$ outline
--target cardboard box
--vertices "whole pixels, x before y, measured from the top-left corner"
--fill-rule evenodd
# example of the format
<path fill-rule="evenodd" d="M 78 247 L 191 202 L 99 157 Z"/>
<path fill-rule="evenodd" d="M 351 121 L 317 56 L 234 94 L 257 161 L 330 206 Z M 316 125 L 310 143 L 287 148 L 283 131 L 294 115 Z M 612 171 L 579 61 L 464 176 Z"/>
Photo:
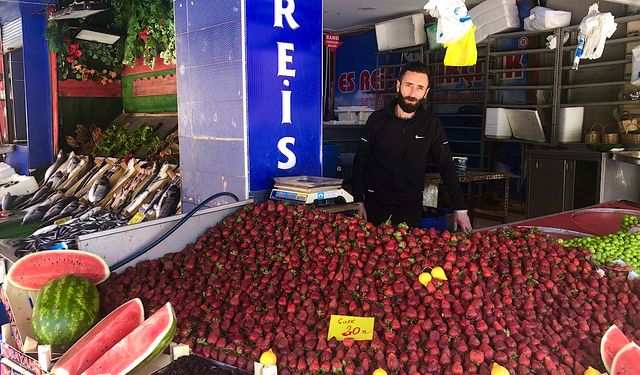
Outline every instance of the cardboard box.
<path fill-rule="evenodd" d="M 13 373 L 40 375 L 45 375 L 50 373 L 42 370 L 39 365 L 38 360 L 24 353 L 5 342 L 5 338 L 3 336 L 3 340 L 0 344 L 0 348 L 2 355 L 3 375 L 5 370 L 10 374 L 14 371 Z M 22 371 L 18 370 L 22 368 Z"/>

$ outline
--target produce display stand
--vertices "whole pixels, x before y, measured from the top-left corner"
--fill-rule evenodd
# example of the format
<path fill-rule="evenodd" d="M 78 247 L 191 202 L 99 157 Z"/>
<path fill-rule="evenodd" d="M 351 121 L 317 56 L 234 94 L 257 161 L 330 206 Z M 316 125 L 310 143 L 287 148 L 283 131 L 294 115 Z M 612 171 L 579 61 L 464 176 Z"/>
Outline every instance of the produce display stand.
<path fill-rule="evenodd" d="M 121 271 L 142 261 L 157 259 L 171 252 L 178 252 L 195 241 L 210 228 L 241 209 L 253 201 L 249 200 L 202 210 L 197 213 L 175 232 L 142 256 L 129 260 L 127 259 L 150 243 L 159 238 L 184 217 L 178 216 L 129 226 L 83 236 L 78 241 L 80 249 L 102 256 L 110 266 L 122 263 L 115 271 Z M 48 374 L 40 367 L 37 357 L 37 350 L 21 350 L 17 348 L 25 349 L 24 344 L 24 323 L 30 314 L 30 307 L 28 301 L 28 293 L 23 291 L 22 300 L 18 305 L 11 300 L 15 297 L 12 293 L 2 293 L 2 299 L 6 306 L 11 320 L 13 335 L 3 335 L 3 340 L 0 346 L 4 359 L 0 366 L 7 373 L 34 374 Z M 581 211 L 596 208 L 613 208 L 637 211 L 640 215 L 640 206 L 632 202 L 614 201 L 578 210 L 507 224 L 523 226 L 540 226 L 575 232 L 585 231 L 571 220 L 572 216 Z M 136 374 L 164 374 L 161 369 L 171 363 L 171 357 L 165 353 L 161 358 L 155 361 L 143 370 L 137 371 Z M 234 371 L 240 371 L 222 363 L 218 364 Z M 11 291 L 11 287 L 5 287 L 3 291 Z M 216 361 L 205 359 L 215 365 Z M 7 327 L 2 331 L 7 332 Z M 502 225 L 495 228 L 505 227 Z"/>
<path fill-rule="evenodd" d="M 582 227 L 573 219 L 585 211 L 597 209 L 617 209 L 621 210 L 636 211 L 640 216 L 640 204 L 627 201 L 611 201 L 579 209 L 519 221 L 507 224 L 510 226 L 528 226 L 545 227 L 569 230 L 576 232 L 583 232 L 589 234 L 596 234 L 600 235 L 600 233 L 589 232 L 588 228 Z M 621 222 L 610 223 L 612 226 L 619 227 Z M 493 229 L 502 227 L 505 225 L 498 225 L 487 229 Z"/>
<path fill-rule="evenodd" d="M 34 295 L 8 285 L 0 288 L 0 296 L 11 322 L 4 327 L 0 347 L 2 355 L 1 374 L 49 374 L 39 365 L 37 348 L 25 348 L 25 342 L 31 331 L 29 323 Z M 159 237 L 185 216 L 179 215 L 149 222 L 145 222 L 79 237 L 79 250 L 86 250 L 102 256 L 110 266 L 127 257 Z M 120 268 L 124 269 L 146 259 L 155 259 L 169 252 L 179 250 L 210 227 L 252 201 L 240 202 L 202 210 L 198 212 L 164 241 L 143 256 L 135 259 Z M 135 373 L 139 375 L 145 375 L 154 373 L 171 363 L 171 356 L 164 354 Z M 11 247 L 0 247 L 0 255 L 8 266 L 16 260 Z M 5 276 L 6 266 L 2 264 L 0 275 Z M 54 360 L 58 357 L 54 353 Z"/>

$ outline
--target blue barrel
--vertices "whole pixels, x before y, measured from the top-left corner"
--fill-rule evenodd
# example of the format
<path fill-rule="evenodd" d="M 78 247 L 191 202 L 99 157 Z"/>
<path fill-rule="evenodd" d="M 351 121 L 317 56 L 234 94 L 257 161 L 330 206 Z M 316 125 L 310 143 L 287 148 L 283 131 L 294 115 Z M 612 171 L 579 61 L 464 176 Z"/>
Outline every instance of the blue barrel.
<path fill-rule="evenodd" d="M 322 156 L 323 176 L 328 177 L 337 178 L 339 170 L 340 164 L 340 145 L 336 143 L 324 142 L 323 145 Z"/>

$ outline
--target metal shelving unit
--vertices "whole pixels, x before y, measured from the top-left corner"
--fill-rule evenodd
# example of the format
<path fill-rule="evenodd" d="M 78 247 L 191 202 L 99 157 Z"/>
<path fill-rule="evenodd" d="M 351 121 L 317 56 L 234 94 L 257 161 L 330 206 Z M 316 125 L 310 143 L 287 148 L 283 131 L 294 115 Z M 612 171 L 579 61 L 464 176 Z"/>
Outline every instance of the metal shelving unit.
<path fill-rule="evenodd" d="M 435 102 L 434 94 L 473 92 L 484 92 L 484 87 L 476 85 L 471 87 L 446 87 L 447 85 L 451 86 L 451 82 L 445 81 L 462 80 L 472 77 L 484 77 L 484 72 L 474 73 L 463 70 L 455 75 L 443 68 L 444 49 L 424 51 L 425 63 L 430 69 L 430 97 L 429 104 L 432 111 L 438 115 L 442 122 L 446 134 L 451 145 L 453 156 L 469 157 L 468 164 L 477 166 L 468 168 L 483 170 L 486 164 L 487 154 L 483 138 L 482 113 L 461 113 L 449 112 L 444 106 L 458 105 L 463 106 L 477 106 L 479 111 L 482 111 L 483 101 L 467 101 L 463 100 L 452 102 Z M 486 62 L 486 57 L 481 53 L 485 46 L 479 45 L 478 63 Z"/>
<path fill-rule="evenodd" d="M 597 101 L 576 101 L 574 97 L 577 90 L 610 89 L 618 86 L 623 87 L 628 83 L 622 69 L 619 79 L 598 83 L 592 69 L 612 67 L 631 63 L 631 57 L 628 53 L 623 56 L 616 56 L 610 60 L 582 60 L 577 71 L 571 67 L 577 43 L 578 25 L 566 27 L 543 31 L 502 33 L 490 36 L 487 43 L 487 52 L 488 68 L 485 72 L 485 108 L 533 109 L 548 109 L 543 120 L 547 141 L 543 143 L 523 140 L 514 140 L 520 143 L 553 146 L 559 145 L 559 120 L 561 108 L 576 107 L 621 107 L 625 105 L 640 105 L 638 101 L 623 100 L 619 97 L 605 97 Z M 497 45 L 502 39 L 509 38 L 536 37 L 540 46 L 547 35 L 554 35 L 559 44 L 558 48 L 552 50 L 538 47 L 502 50 Z M 510 90 L 521 90 L 526 92 L 535 90 L 550 91 L 549 100 L 543 103 L 522 103 L 506 102 L 500 99 L 499 93 Z M 500 77 L 505 73 L 517 72 L 538 72 L 542 74 L 551 74 L 547 81 L 540 84 L 522 85 L 514 85 L 502 84 Z M 522 68 L 507 68 L 502 65 L 502 57 L 511 55 L 548 56 L 553 53 L 553 60 L 539 66 L 529 66 Z M 606 46 L 617 45 L 640 41 L 640 35 L 627 35 L 622 37 L 613 38 L 606 41 Z M 615 18 L 619 26 L 634 21 L 640 21 L 640 15 Z M 570 38 L 565 45 L 562 36 L 570 32 Z M 486 110 L 483 123 L 483 138 L 486 124 Z M 491 139 L 485 138 L 493 142 L 505 142 L 505 140 Z M 590 79 L 579 81 L 577 77 Z M 528 100 L 532 94 L 525 94 Z"/>
<path fill-rule="evenodd" d="M 629 82 L 624 72 L 624 65 L 631 63 L 631 56 L 626 52 L 620 51 L 608 60 L 601 61 L 604 57 L 596 61 L 585 60 L 581 61 L 577 70 L 573 70 L 571 66 L 577 45 L 578 29 L 577 25 L 562 28 L 562 33 L 569 32 L 570 37 L 566 44 L 563 43 L 559 58 L 560 62 L 560 101 L 559 108 L 578 107 L 592 108 L 597 107 L 608 107 L 617 108 L 618 112 L 622 112 L 624 106 L 640 106 L 640 102 L 621 99 L 620 93 Z M 622 66 L 618 80 L 603 82 L 598 82 L 591 69 L 598 68 L 616 67 Z M 629 43 L 640 42 L 640 35 L 629 35 L 610 38 L 605 42 L 605 54 L 607 51 L 607 47 Z M 602 88 L 601 92 L 603 96 L 596 101 L 578 101 L 575 97 L 587 90 L 592 90 Z M 619 30 L 623 24 L 625 29 L 628 22 L 640 21 L 640 15 L 620 17 L 615 19 Z M 620 91 L 606 92 L 617 86 L 621 87 Z"/>
<path fill-rule="evenodd" d="M 485 90 L 485 121 L 483 121 L 483 138 L 486 124 L 486 108 L 529 109 L 543 109 L 548 111 L 540 114 L 544 125 L 548 129 L 545 134 L 549 141 L 541 144 L 557 144 L 557 138 L 556 130 L 559 110 L 555 98 L 559 82 L 557 58 L 560 53 L 556 50 L 551 50 L 547 48 L 539 48 L 539 45 L 544 45 L 546 35 L 554 34 L 559 41 L 561 33 L 560 29 L 544 31 L 514 32 L 490 35 L 487 42 L 487 50 L 488 68 L 485 73 L 485 79 L 487 83 Z M 526 74 L 536 74 L 545 75 L 539 84 L 505 84 L 504 75 L 516 72 Z M 504 56 L 525 55 L 530 61 L 536 56 L 541 60 L 548 60 L 535 65 L 528 61 L 529 66 L 523 67 L 506 67 L 503 61 Z M 499 46 L 506 39 L 518 39 L 518 46 L 521 41 L 526 41 L 526 48 L 505 50 Z M 504 95 L 499 95 L 505 91 L 524 91 L 524 104 L 520 101 L 515 102 L 513 98 L 505 100 Z M 531 99 L 533 91 L 550 92 L 550 101 L 538 102 L 537 96 L 533 99 L 537 101 L 532 104 Z M 505 142 L 509 140 L 485 138 L 485 140 L 493 142 Z M 541 143 L 524 140 L 515 140 L 520 143 L 539 144 Z"/>

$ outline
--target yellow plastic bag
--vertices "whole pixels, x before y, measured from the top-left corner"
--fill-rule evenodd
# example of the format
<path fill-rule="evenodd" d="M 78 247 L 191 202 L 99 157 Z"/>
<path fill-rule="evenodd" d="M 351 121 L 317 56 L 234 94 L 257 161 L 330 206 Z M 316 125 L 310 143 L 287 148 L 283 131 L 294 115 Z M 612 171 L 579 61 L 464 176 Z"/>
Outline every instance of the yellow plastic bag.
<path fill-rule="evenodd" d="M 461 39 L 456 42 L 450 43 L 446 43 L 445 46 L 447 49 L 445 54 L 444 63 L 445 66 L 472 66 L 476 65 L 477 59 L 477 49 L 475 39 L 475 34 L 476 26 L 473 26 Z"/>

